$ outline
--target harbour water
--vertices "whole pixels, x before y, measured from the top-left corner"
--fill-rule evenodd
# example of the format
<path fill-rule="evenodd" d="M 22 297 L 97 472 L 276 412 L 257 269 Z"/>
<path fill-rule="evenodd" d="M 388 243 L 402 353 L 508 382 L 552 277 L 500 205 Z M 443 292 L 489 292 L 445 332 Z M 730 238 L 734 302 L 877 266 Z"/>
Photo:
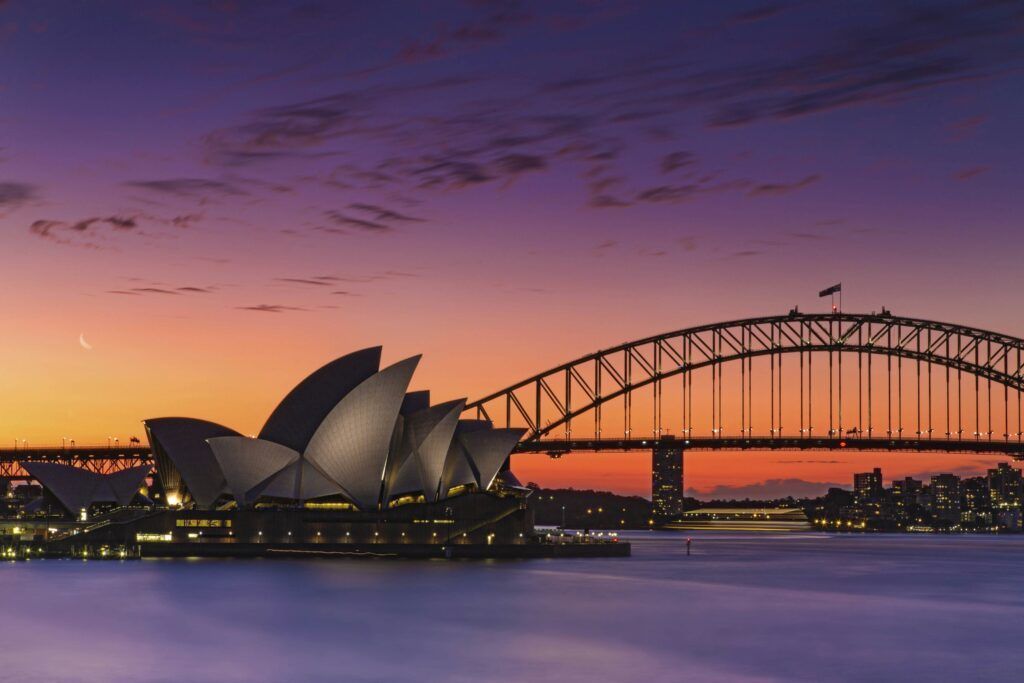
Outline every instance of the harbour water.
<path fill-rule="evenodd" d="M 636 533 L 632 558 L 506 561 L 247 560 L 35 561 L 0 564 L 3 593 L 1 680 L 27 682 L 126 681 L 220 683 L 251 681 L 919 681 L 1016 680 L 1024 666 L 1024 536 L 789 535 L 693 534 L 692 555 L 686 556 L 683 533 Z"/>

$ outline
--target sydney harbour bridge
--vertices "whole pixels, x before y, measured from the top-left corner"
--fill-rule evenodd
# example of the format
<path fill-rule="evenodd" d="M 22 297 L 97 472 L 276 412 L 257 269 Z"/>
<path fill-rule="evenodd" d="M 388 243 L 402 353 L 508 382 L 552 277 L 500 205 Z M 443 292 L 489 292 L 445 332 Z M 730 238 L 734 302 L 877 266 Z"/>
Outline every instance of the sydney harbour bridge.
<path fill-rule="evenodd" d="M 795 309 L 784 315 L 735 320 L 676 330 L 597 351 L 535 375 L 467 404 L 465 417 L 490 420 L 498 427 L 521 427 L 527 430 L 516 453 L 546 453 L 556 458 L 570 452 L 642 450 L 653 453 L 654 489 L 658 497 L 658 470 L 678 471 L 681 498 L 682 456 L 686 450 L 786 450 L 831 449 L 982 453 L 1023 458 L 1024 339 L 957 324 L 897 316 L 890 313 L 800 313 Z M 0 450 L 0 478 L 28 478 L 19 463 L 43 460 L 110 472 L 148 462 L 151 453 L 145 443 L 108 444 L 35 447 L 23 444 Z"/>

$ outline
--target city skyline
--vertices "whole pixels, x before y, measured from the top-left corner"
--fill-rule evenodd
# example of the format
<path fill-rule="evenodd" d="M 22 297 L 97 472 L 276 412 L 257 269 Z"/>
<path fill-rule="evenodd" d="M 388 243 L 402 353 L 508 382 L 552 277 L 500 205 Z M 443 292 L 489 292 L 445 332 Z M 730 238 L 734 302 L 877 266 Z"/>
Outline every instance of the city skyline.
<path fill-rule="evenodd" d="M 0 280 L 4 295 L 2 443 L 139 437 L 147 415 L 203 415 L 253 434 L 291 379 L 350 349 L 384 344 L 390 361 L 423 352 L 422 381 L 441 400 L 479 396 L 585 353 L 666 330 L 754 315 L 825 309 L 816 290 L 842 279 L 848 311 L 880 311 L 962 323 L 1024 337 L 1016 257 L 1023 238 L 1013 218 L 1023 209 L 1015 181 L 1021 109 L 1019 10 L 1009 3 L 947 2 L 924 9 L 886 3 L 704 6 L 487 3 L 342 5 L 106 3 L 102 15 L 81 4 L 54 8 L 0 2 L 0 47 L 12 65 L 0 82 L 5 134 L 0 155 L 0 227 L 7 258 Z M 687 486 L 699 491 L 806 490 L 848 480 L 862 454 L 687 454 Z M 516 455 L 525 480 L 634 492 L 650 490 L 645 455 L 571 454 L 560 460 Z M 985 471 L 998 457 L 892 454 L 881 461 L 896 476 Z"/>

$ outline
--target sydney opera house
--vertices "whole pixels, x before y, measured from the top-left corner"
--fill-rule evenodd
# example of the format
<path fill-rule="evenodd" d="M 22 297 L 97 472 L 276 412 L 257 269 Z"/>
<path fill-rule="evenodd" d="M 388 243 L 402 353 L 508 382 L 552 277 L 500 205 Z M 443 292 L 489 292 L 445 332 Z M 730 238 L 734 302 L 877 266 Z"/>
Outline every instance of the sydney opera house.
<path fill-rule="evenodd" d="M 381 347 L 357 351 L 328 363 L 304 379 L 276 406 L 257 436 L 246 436 L 224 425 L 197 418 L 165 417 L 144 420 L 156 473 L 143 504 L 128 505 L 150 468 L 137 468 L 112 475 L 100 475 L 55 465 L 36 465 L 33 474 L 73 516 L 107 499 L 117 507 L 99 522 L 78 531 L 65 542 L 82 548 L 104 543 L 136 548 L 142 554 L 184 554 L 231 555 L 312 552 L 420 549 L 412 554 L 433 555 L 456 546 L 507 546 L 529 544 L 533 531 L 526 499 L 528 492 L 503 468 L 523 432 L 517 429 L 496 429 L 487 421 L 461 419 L 465 399 L 431 404 L 429 391 L 408 391 L 419 357 L 412 357 L 381 369 Z"/>
<path fill-rule="evenodd" d="M 488 491 L 523 432 L 515 429 L 495 429 L 487 422 L 459 419 L 466 401 L 457 400 L 431 405 L 429 391 L 407 392 L 419 359 L 415 356 L 380 370 L 380 347 L 355 352 L 323 366 L 296 386 L 278 405 L 256 437 L 246 437 L 225 426 L 194 418 L 157 418 L 144 421 L 167 502 L 199 510 L 215 510 L 230 502 L 241 509 L 267 504 L 302 504 L 312 501 L 329 501 L 363 512 L 385 511 L 402 502 L 437 502 L 467 490 Z"/>

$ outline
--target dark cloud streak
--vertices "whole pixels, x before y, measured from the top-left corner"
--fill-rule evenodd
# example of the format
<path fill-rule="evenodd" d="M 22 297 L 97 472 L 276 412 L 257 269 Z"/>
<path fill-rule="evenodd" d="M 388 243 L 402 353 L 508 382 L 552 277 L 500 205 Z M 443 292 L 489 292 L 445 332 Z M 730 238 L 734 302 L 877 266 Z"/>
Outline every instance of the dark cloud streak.
<path fill-rule="evenodd" d="M 36 198 L 37 194 L 37 190 L 35 186 L 26 183 L 14 182 L 0 182 L 0 209 L 5 207 L 10 208 L 16 208 L 27 202 Z"/>
<path fill-rule="evenodd" d="M 306 309 L 287 305 L 269 304 L 257 304 L 259 305 L 243 306 L 236 307 L 240 310 L 260 312 L 269 313 L 280 313 L 294 311 L 305 311 Z"/>
<path fill-rule="evenodd" d="M 753 197 L 762 196 L 777 196 L 787 194 L 807 187 L 819 181 L 821 177 L 819 174 L 813 174 L 793 183 L 765 183 L 757 184 L 749 190 L 748 195 Z"/>
<path fill-rule="evenodd" d="M 130 181 L 123 184 L 129 187 L 133 187 L 171 195 L 183 198 L 206 198 L 210 196 L 243 196 L 249 193 L 231 183 L 201 178 L 173 178 L 171 179 L 148 180 Z"/>

